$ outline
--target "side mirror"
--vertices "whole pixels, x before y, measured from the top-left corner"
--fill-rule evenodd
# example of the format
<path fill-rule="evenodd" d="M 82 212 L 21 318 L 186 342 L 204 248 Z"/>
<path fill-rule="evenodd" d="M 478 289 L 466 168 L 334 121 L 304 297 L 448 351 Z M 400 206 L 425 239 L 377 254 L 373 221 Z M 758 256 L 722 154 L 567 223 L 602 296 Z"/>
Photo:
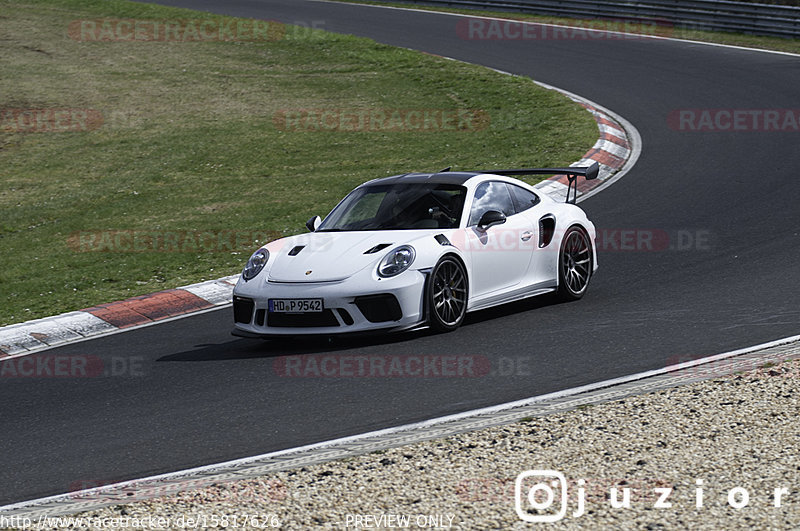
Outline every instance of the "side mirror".
<path fill-rule="evenodd" d="M 321 218 L 318 216 L 314 216 L 308 220 L 305 225 L 309 231 L 314 232 L 318 229 L 321 223 Z"/>
<path fill-rule="evenodd" d="M 484 231 L 493 226 L 496 225 L 502 224 L 506 222 L 506 216 L 501 212 L 494 210 L 489 210 L 484 213 L 480 219 L 478 223 L 478 228 Z"/>

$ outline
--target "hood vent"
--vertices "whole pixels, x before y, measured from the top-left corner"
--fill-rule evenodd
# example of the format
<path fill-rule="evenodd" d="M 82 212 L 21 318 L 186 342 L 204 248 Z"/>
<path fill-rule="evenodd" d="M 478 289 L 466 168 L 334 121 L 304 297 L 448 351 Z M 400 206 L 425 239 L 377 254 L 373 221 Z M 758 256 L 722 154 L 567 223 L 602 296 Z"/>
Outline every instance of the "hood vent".
<path fill-rule="evenodd" d="M 373 254 L 378 252 L 390 246 L 392 244 L 388 243 L 381 243 L 383 244 L 379 244 L 364 252 L 364 254 Z"/>
<path fill-rule="evenodd" d="M 303 245 L 298 245 L 291 249 L 288 254 L 290 256 L 295 256 L 300 253 L 305 246 Z"/>

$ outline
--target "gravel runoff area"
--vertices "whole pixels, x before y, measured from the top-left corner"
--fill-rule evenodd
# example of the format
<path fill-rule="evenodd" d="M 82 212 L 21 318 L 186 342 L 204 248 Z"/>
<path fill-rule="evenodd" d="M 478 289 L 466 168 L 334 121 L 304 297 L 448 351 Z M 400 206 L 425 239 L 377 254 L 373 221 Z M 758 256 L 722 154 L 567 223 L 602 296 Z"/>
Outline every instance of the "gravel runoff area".
<path fill-rule="evenodd" d="M 228 528 L 270 528 L 278 525 L 285 529 L 334 528 L 406 528 L 511 529 L 531 527 L 516 513 L 516 497 L 527 519 L 557 518 L 563 492 L 558 479 L 531 475 L 523 479 L 516 494 L 516 477 L 525 470 L 549 470 L 563 474 L 567 491 L 566 515 L 557 522 L 534 527 L 578 529 L 797 529 L 800 523 L 800 359 L 750 371 L 503 426 L 270 475 L 75 515 L 93 520 L 93 528 L 110 525 L 151 529 L 167 523 L 172 528 L 205 528 L 227 524 Z M 624 503 L 627 489 L 630 507 L 612 507 L 612 499 Z M 548 489 L 554 493 L 552 505 L 546 509 Z M 581 498 L 585 501 L 584 514 L 576 516 Z"/>

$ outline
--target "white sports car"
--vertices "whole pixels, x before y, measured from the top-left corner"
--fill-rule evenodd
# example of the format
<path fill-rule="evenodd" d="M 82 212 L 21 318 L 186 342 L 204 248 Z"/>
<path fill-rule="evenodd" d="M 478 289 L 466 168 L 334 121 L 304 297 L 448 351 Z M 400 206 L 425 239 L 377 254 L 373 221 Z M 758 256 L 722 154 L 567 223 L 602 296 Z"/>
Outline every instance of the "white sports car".
<path fill-rule="evenodd" d="M 576 177 L 596 178 L 597 163 L 587 168 L 546 168 L 473 172 L 412 173 L 369 181 L 349 193 L 322 222 L 317 215 L 307 222 L 308 233 L 272 241 L 256 251 L 248 261 L 233 292 L 234 335 L 249 337 L 398 330 L 429 326 L 437 331 L 452 331 L 462 323 L 466 313 L 553 291 L 565 300 L 581 299 L 597 266 L 594 226 L 570 197 L 570 189 L 576 197 Z M 559 203 L 509 174 L 565 174 L 569 180 L 566 203 Z"/>

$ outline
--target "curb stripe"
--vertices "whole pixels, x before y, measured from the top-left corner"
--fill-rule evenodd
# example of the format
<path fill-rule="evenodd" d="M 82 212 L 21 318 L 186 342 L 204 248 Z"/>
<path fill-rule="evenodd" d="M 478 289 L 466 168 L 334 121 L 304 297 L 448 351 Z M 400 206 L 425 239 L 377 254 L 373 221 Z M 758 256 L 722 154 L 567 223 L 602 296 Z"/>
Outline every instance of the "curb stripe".
<path fill-rule="evenodd" d="M 82 310 L 7 326 L 0 329 L 0 360 L 23 356 L 67 343 L 110 334 L 121 330 L 150 325 L 156 322 L 231 304 L 232 289 L 238 279 L 238 274 L 213 280 L 100 305 Z"/>
<path fill-rule="evenodd" d="M 82 310 L 99 318 L 118 328 L 125 328 L 209 308 L 212 304 L 189 292 L 181 289 L 172 289 L 98 306 Z"/>
<path fill-rule="evenodd" d="M 601 132 L 610 135 L 615 136 L 621 139 L 626 140 L 625 132 L 615 127 L 608 126 L 603 124 L 599 124 L 599 128 Z"/>
<path fill-rule="evenodd" d="M 601 133 L 601 139 L 608 142 L 614 143 L 626 149 L 630 150 L 630 146 L 629 142 L 625 139 L 619 137 L 606 132 Z"/>
<path fill-rule="evenodd" d="M 571 166 L 585 166 L 597 161 L 599 165 L 599 171 L 598 178 L 590 181 L 582 180 L 577 181 L 577 190 L 579 199 L 607 183 L 622 169 L 632 156 L 633 150 L 630 138 L 625 128 L 607 112 L 573 94 L 545 84 L 536 82 L 541 86 L 562 93 L 583 107 L 591 113 L 597 124 L 599 132 L 599 138 L 592 148 L 584 154 L 583 158 Z M 556 175 L 538 183 L 535 187 L 558 201 L 565 201 L 569 179 L 564 175 Z"/>
<path fill-rule="evenodd" d="M 624 159 L 604 150 L 594 150 L 586 157 L 616 169 L 620 168 L 624 165 L 625 159 Z"/>

